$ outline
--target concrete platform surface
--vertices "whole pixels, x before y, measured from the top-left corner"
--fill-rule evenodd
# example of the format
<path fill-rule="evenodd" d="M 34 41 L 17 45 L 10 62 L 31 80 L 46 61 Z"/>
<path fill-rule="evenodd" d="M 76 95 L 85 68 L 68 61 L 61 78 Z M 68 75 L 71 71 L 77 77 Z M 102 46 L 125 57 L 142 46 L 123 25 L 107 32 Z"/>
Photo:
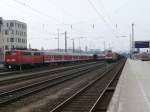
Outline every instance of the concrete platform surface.
<path fill-rule="evenodd" d="M 150 62 L 133 60 L 128 59 L 126 63 L 119 81 L 117 85 L 116 90 L 111 101 L 107 112 L 150 112 Z"/>

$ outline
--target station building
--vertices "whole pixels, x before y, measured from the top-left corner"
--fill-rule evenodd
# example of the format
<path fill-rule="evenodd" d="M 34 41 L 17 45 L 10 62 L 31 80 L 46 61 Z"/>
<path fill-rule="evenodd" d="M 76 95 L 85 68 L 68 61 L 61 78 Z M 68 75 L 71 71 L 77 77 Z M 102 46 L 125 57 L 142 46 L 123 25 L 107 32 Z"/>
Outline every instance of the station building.
<path fill-rule="evenodd" d="M 16 20 L 5 20 L 2 18 L 0 18 L 0 56 L 1 54 L 0 59 L 1 57 L 0 61 L 3 58 L 2 53 L 3 55 L 6 50 L 15 49 L 26 49 L 27 47 L 27 24 Z"/>

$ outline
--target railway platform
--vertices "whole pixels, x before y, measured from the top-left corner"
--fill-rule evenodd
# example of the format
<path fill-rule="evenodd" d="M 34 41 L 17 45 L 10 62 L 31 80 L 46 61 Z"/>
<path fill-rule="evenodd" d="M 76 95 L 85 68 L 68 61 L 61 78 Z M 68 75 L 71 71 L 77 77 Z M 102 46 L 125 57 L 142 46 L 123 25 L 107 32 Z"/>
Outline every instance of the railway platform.
<path fill-rule="evenodd" d="M 114 94 L 109 105 L 107 112 L 150 112 L 150 61 L 144 61 L 132 60 L 128 59 L 125 65 L 118 83 Z"/>

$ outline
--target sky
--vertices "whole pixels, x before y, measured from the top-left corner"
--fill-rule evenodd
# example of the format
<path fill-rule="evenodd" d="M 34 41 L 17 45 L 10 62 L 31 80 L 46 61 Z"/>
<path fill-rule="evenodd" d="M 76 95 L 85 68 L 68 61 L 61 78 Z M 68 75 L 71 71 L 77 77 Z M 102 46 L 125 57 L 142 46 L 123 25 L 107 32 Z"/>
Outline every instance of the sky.
<path fill-rule="evenodd" d="M 28 45 L 30 42 L 31 47 L 40 49 L 42 47 L 45 49 L 56 49 L 58 45 L 57 42 L 57 34 L 59 28 L 60 36 L 60 48 L 64 49 L 64 32 L 67 31 L 67 36 L 68 48 L 72 48 L 72 39 L 76 40 L 75 41 L 75 48 L 79 48 L 79 43 L 81 44 L 81 48 L 84 50 L 86 45 L 90 49 L 99 49 L 104 50 L 104 42 L 105 44 L 105 49 L 110 48 L 115 51 L 128 51 L 130 44 L 131 24 L 134 23 L 135 25 L 135 40 L 150 40 L 150 31 L 149 33 L 150 25 L 150 12 L 149 14 L 150 6 L 149 8 L 150 0 L 0 0 L 0 16 L 4 19 L 17 20 L 27 23 L 27 31 Z"/>

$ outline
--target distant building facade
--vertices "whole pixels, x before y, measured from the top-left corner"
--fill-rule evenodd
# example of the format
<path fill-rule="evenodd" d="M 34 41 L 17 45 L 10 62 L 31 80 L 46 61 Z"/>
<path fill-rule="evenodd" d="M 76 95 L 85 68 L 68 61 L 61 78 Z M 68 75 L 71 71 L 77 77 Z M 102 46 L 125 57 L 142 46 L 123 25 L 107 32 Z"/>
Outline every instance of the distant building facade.
<path fill-rule="evenodd" d="M 0 54 L 5 54 L 3 53 L 7 50 L 14 49 L 26 49 L 27 47 L 27 24 L 16 20 L 5 20 L 1 18 L 0 19 Z"/>

